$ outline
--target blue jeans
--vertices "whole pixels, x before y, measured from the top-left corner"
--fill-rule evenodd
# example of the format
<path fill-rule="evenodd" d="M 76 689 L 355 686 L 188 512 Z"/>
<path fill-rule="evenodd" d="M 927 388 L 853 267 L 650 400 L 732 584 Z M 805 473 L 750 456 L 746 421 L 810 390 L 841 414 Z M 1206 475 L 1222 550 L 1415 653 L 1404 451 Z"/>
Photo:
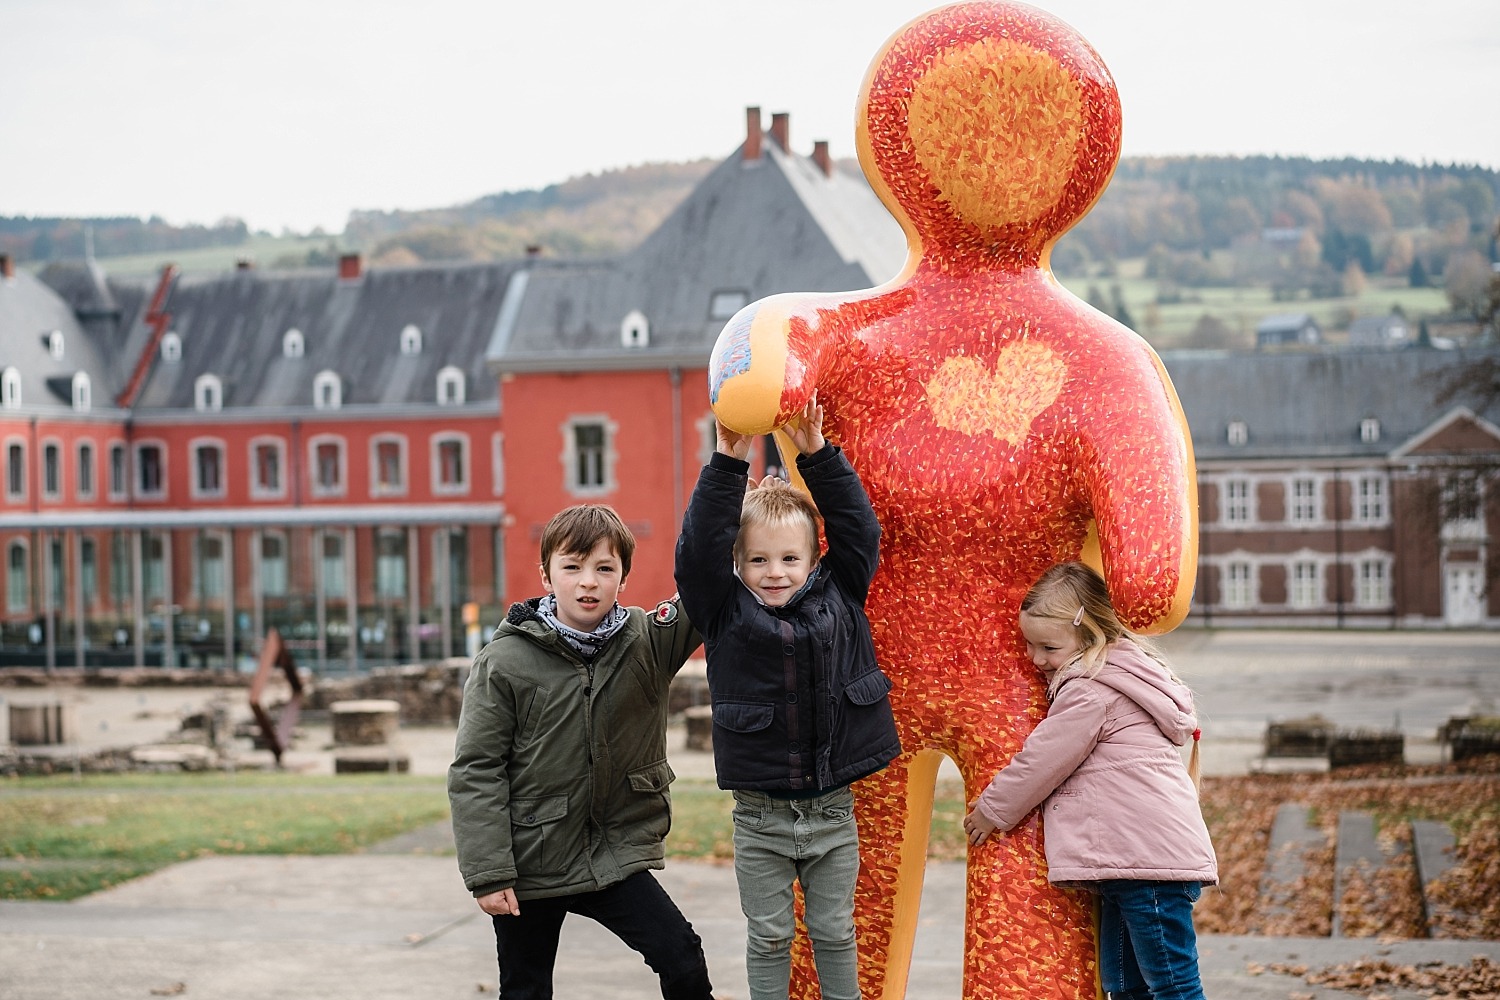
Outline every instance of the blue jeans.
<path fill-rule="evenodd" d="M 1100 976 L 1103 988 L 1113 997 L 1135 1000 L 1204 1000 L 1191 909 L 1203 891 L 1201 883 L 1133 880 L 1112 880 L 1091 884 L 1100 897 L 1099 939 Z"/>
<path fill-rule="evenodd" d="M 786 1000 L 789 990 L 791 945 L 795 930 L 793 883 L 801 882 L 805 906 L 804 913 L 823 1000 L 860 1000 L 853 916 L 853 896 L 859 868 L 858 842 L 851 789 L 844 787 L 810 799 L 778 799 L 756 791 L 735 790 L 734 827 L 735 868 L 742 909 L 747 919 L 747 975 L 750 1000 Z"/>
<path fill-rule="evenodd" d="M 649 871 L 641 871 L 601 891 L 519 901 L 521 915 L 492 916 L 497 942 L 501 995 L 507 1000 L 550 1000 L 553 996 L 553 974 L 563 919 L 571 912 L 594 919 L 643 956 L 649 967 L 658 974 L 664 1000 L 714 1000 L 700 938 Z"/>

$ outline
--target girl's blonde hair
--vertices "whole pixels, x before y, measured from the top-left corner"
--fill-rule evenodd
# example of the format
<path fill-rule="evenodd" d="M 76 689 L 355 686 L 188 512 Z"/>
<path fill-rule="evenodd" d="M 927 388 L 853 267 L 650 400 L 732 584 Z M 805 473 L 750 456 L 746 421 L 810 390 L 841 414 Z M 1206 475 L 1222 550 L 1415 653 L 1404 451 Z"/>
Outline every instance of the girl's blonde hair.
<path fill-rule="evenodd" d="M 1073 629 L 1082 648 L 1073 664 L 1055 672 L 1049 686 L 1049 698 L 1069 677 L 1095 677 L 1107 662 L 1107 645 L 1121 639 L 1130 640 L 1164 667 L 1174 680 L 1179 679 L 1157 650 L 1129 631 L 1120 620 L 1111 603 L 1106 583 L 1099 573 L 1081 562 L 1073 561 L 1055 565 L 1045 571 L 1022 599 L 1020 610 L 1033 617 Z M 1188 769 L 1195 788 L 1199 787 L 1200 773 L 1199 740 L 1195 730 Z"/>

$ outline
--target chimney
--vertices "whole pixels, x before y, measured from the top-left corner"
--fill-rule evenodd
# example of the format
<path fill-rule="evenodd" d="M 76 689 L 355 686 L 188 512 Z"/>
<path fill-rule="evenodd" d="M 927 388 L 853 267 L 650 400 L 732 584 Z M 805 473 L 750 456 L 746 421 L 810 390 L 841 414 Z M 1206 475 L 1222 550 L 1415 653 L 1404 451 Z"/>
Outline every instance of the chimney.
<path fill-rule="evenodd" d="M 345 253 L 340 255 L 339 262 L 339 280 L 358 280 L 362 274 L 362 259 L 359 253 Z"/>
<path fill-rule="evenodd" d="M 819 140 L 814 143 L 812 158 L 825 177 L 831 177 L 833 172 L 833 164 L 829 153 L 828 142 L 824 140 Z"/>
<path fill-rule="evenodd" d="M 10 254 L 6 253 L 0 253 L 0 278 L 9 279 L 14 277 L 15 271 L 14 261 Z"/>
<path fill-rule="evenodd" d="M 761 118 L 761 109 L 757 107 L 746 107 L 746 137 L 744 145 L 742 158 L 747 161 L 758 160 L 761 156 L 762 133 Z"/>
<path fill-rule="evenodd" d="M 783 112 L 772 114 L 772 122 L 770 131 L 773 138 L 784 152 L 790 152 L 789 139 L 789 113 Z"/>

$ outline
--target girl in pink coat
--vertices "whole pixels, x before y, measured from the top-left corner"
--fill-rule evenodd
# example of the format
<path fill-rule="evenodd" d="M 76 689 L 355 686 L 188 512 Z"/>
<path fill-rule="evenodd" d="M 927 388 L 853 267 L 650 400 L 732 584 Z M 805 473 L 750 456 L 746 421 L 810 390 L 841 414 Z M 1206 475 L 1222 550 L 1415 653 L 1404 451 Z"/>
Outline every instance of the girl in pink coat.
<path fill-rule="evenodd" d="M 1055 565 L 1032 587 L 1021 604 L 1020 625 L 1029 657 L 1048 682 L 1049 712 L 972 806 L 963 823 L 970 843 L 978 848 L 996 831 L 1009 831 L 1041 804 L 1050 882 L 1090 890 L 1100 896 L 1099 953 L 1101 983 L 1113 999 L 1203 1000 L 1191 910 L 1204 885 L 1217 883 L 1217 863 L 1197 798 L 1197 726 L 1192 693 L 1155 654 L 1144 649 L 1119 621 L 1102 577 L 1080 562 Z M 1178 747 L 1194 739 L 1190 767 L 1184 768 Z"/>

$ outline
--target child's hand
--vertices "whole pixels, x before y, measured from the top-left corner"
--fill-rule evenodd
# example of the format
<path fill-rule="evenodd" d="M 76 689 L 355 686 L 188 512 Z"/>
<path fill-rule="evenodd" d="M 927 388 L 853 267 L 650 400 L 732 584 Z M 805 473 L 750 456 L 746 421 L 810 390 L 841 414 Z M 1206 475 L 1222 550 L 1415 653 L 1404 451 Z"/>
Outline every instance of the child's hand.
<path fill-rule="evenodd" d="M 485 913 L 493 916 L 514 915 L 519 916 L 519 904 L 512 888 L 507 888 L 475 898 L 476 902 Z"/>
<path fill-rule="evenodd" d="M 977 810 L 978 800 L 970 804 L 971 811 L 964 817 L 963 824 L 969 843 L 974 846 L 982 845 L 996 829 L 996 825 Z"/>
<path fill-rule="evenodd" d="M 751 443 L 753 436 L 740 434 L 729 429 L 720 422 L 716 420 L 717 451 L 743 461 L 748 459 Z"/>
<path fill-rule="evenodd" d="M 798 414 L 793 416 L 783 428 L 788 437 L 803 455 L 811 455 L 822 449 L 826 443 L 821 430 L 824 417 L 824 410 L 818 402 L 815 391 L 805 406 Z"/>

